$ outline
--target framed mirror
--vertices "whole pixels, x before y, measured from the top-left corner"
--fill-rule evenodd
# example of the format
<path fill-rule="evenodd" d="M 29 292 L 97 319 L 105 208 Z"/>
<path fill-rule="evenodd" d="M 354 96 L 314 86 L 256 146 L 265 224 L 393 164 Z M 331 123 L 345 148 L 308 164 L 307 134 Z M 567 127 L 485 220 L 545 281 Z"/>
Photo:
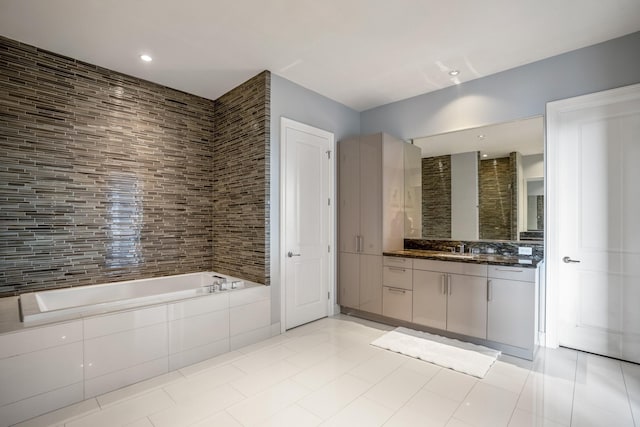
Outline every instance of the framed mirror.
<path fill-rule="evenodd" d="M 405 205 L 405 238 L 469 240 L 541 240 L 544 227 L 544 128 L 542 115 L 527 119 L 413 139 L 405 154 Z"/>

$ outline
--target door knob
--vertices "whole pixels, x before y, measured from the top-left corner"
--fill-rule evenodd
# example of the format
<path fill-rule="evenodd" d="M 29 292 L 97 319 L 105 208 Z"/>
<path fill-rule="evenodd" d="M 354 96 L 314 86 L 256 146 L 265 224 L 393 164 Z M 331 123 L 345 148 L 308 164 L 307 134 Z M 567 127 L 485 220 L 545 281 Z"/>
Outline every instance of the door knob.
<path fill-rule="evenodd" d="M 565 263 L 579 263 L 582 261 L 578 260 L 574 260 L 569 257 L 570 256 L 566 256 L 562 258 L 562 261 Z"/>
<path fill-rule="evenodd" d="M 288 257 L 290 258 L 296 256 L 300 256 L 299 252 L 298 254 L 295 254 L 291 251 L 290 250 L 287 254 Z"/>

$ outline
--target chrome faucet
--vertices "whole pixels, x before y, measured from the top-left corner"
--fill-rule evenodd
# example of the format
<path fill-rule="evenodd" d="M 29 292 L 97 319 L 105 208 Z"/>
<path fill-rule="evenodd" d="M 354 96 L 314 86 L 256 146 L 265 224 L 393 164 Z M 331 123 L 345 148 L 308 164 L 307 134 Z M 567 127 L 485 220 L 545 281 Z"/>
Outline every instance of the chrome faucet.
<path fill-rule="evenodd" d="M 464 252 L 465 250 L 465 244 L 462 244 L 458 245 L 459 250 L 460 248 L 460 253 L 462 254 L 466 253 Z"/>
<path fill-rule="evenodd" d="M 208 286 L 207 287 L 208 292 L 211 293 L 217 292 L 222 290 L 226 290 L 227 277 L 221 277 L 223 276 L 212 275 L 212 279 L 213 279 L 212 283 Z"/>

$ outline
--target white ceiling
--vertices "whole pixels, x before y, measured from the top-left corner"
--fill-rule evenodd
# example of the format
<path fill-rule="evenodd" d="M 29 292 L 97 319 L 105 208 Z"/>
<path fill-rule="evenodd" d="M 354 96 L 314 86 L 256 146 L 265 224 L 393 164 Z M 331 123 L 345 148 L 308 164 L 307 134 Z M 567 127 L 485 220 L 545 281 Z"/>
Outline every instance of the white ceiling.
<path fill-rule="evenodd" d="M 446 71 L 460 69 L 459 81 L 463 82 L 640 30 L 640 1 L 634 0 L 218 0 L 0 0 L 0 35 L 48 50 L 208 98 L 214 99 L 265 69 L 360 111 L 455 84 Z M 138 57 L 147 52 L 155 59 L 150 63 L 142 63 Z"/>
<path fill-rule="evenodd" d="M 512 152 L 518 152 L 525 156 L 544 153 L 544 127 L 542 115 L 538 117 L 452 132 L 431 136 L 413 139 L 413 143 L 422 149 L 422 157 L 429 157 L 478 151 L 488 159 L 507 156 Z"/>

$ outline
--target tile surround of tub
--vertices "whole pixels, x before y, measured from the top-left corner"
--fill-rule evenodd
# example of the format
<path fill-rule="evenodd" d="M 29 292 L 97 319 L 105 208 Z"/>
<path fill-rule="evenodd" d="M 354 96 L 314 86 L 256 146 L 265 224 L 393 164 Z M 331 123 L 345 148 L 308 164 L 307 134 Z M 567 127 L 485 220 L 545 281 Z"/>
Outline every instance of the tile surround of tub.
<path fill-rule="evenodd" d="M 0 276 L 0 296 L 53 287 L 83 285 L 190 272 L 210 269 L 213 255 L 211 246 L 213 101 L 185 93 L 49 52 L 5 38 L 0 38 L 0 177 L 0 221 L 0 255 L 4 264 Z"/>
<path fill-rule="evenodd" d="M 213 270 L 226 274 L 232 274 L 258 283 L 269 284 L 269 211 L 268 206 L 270 181 L 269 177 L 270 141 L 270 72 L 264 71 L 216 100 L 215 105 L 215 136 L 213 142 L 213 175 Z"/>
<path fill-rule="evenodd" d="M 103 283 L 211 270 L 215 251 L 221 269 L 260 283 L 268 283 L 269 96 L 270 74 L 264 72 L 215 101 L 198 97 L 11 40 L 0 36 L 0 258 L 4 266 L 0 272 L 0 297 L 43 289 Z M 214 120 L 220 120 L 220 130 L 214 134 Z"/>

